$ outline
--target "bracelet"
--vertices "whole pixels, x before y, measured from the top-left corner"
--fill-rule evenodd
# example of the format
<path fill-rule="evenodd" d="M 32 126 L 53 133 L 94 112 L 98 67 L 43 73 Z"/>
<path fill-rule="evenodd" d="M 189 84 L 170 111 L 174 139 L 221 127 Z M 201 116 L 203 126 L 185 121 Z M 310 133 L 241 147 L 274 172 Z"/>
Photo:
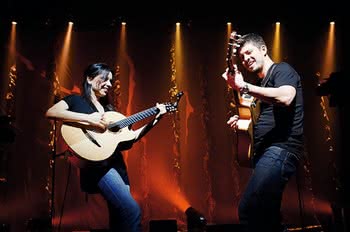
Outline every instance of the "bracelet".
<path fill-rule="evenodd" d="M 242 88 L 240 88 L 240 93 L 243 94 L 248 94 L 249 92 L 249 88 L 247 83 L 246 82 Z"/>

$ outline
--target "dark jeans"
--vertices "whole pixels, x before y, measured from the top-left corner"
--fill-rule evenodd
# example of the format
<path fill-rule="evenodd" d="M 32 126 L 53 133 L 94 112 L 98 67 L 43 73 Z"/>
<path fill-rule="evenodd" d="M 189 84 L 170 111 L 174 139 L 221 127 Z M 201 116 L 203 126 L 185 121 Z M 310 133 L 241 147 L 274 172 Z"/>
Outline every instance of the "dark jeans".
<path fill-rule="evenodd" d="M 138 232 L 142 231 L 141 224 L 141 211 L 139 206 L 132 196 L 130 192 L 129 185 L 126 185 L 119 174 L 116 170 L 112 168 L 102 177 L 98 184 L 99 187 L 108 204 L 109 213 L 109 217 L 110 231 L 127 232 Z"/>
<path fill-rule="evenodd" d="M 295 155 L 282 148 L 275 146 L 271 146 L 265 150 L 263 154 L 256 160 L 254 169 L 245 191 L 241 199 L 238 210 L 240 223 L 244 225 L 249 232 L 267 231 L 272 232 L 282 231 L 280 211 L 283 192 L 287 183 L 292 175 L 296 172 L 299 161 Z"/>

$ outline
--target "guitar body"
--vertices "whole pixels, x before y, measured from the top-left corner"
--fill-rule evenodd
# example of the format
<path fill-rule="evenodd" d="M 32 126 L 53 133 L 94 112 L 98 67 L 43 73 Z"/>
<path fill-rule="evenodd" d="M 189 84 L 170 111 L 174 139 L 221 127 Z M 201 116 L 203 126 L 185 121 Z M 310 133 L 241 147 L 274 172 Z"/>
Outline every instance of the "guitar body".
<path fill-rule="evenodd" d="M 252 130 L 254 121 L 251 116 L 255 114 L 251 112 L 252 108 L 250 107 L 252 100 L 253 102 L 253 97 L 250 96 L 250 98 L 248 101 L 248 96 L 241 96 L 238 92 L 235 100 L 240 103 L 238 106 L 238 114 L 240 119 L 238 123 L 238 127 L 236 131 L 237 137 L 237 160 L 238 164 L 242 167 L 252 168 L 252 164 L 253 150 L 252 146 L 253 138 L 253 132 Z M 245 98 L 245 102 L 242 104 L 243 98 Z"/>
<path fill-rule="evenodd" d="M 252 166 L 252 159 L 253 155 L 252 154 L 251 137 L 248 131 L 244 130 L 237 130 L 237 161 L 239 165 L 239 166 L 244 167 L 251 168 Z"/>
<path fill-rule="evenodd" d="M 89 161 L 93 164 L 97 164 L 102 163 L 108 159 L 112 155 L 116 149 L 123 150 L 129 149 L 132 145 L 133 141 L 135 137 L 135 133 L 127 127 L 125 127 L 116 131 L 107 130 L 103 132 L 99 132 L 88 127 L 83 124 L 79 123 L 72 123 L 66 122 L 62 124 L 61 131 L 62 136 L 67 144 L 74 153 L 78 161 Z M 112 122 L 121 120 L 126 118 L 125 116 L 117 112 L 109 111 L 104 114 L 104 119 L 108 122 Z M 76 159 L 74 163 L 77 163 Z"/>

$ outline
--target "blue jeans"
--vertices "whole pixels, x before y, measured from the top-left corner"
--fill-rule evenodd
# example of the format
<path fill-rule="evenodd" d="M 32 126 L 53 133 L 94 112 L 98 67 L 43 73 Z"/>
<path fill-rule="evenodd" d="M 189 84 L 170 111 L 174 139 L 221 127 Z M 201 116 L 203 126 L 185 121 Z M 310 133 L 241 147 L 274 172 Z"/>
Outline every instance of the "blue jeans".
<path fill-rule="evenodd" d="M 110 231 L 127 232 L 138 232 L 142 231 L 141 222 L 141 212 L 140 208 L 138 204 L 131 195 L 129 185 L 126 185 L 119 174 L 116 170 L 112 168 L 102 177 L 98 183 L 98 187 L 99 187 L 103 195 L 107 201 L 109 212 L 109 217 Z"/>
<path fill-rule="evenodd" d="M 297 168 L 299 161 L 296 155 L 291 153 L 286 150 L 276 146 L 271 146 L 265 150 L 263 154 L 255 160 L 255 166 L 251 177 L 239 204 L 238 212 L 240 223 L 246 227 L 248 231 L 252 232 L 263 231 L 275 232 L 282 231 L 280 210 L 283 192 L 287 183 L 292 175 L 296 173 Z"/>

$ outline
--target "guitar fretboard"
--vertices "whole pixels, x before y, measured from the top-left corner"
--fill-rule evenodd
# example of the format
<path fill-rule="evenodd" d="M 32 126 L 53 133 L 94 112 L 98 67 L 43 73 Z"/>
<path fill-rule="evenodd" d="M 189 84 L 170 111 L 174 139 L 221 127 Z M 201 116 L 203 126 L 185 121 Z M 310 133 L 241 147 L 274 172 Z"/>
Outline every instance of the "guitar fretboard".
<path fill-rule="evenodd" d="M 126 118 L 111 124 L 110 123 L 108 127 L 109 129 L 116 128 L 121 129 L 128 126 L 133 124 L 139 121 L 156 114 L 160 111 L 159 110 L 157 107 L 154 107 L 150 108 L 135 114 L 130 116 Z"/>

